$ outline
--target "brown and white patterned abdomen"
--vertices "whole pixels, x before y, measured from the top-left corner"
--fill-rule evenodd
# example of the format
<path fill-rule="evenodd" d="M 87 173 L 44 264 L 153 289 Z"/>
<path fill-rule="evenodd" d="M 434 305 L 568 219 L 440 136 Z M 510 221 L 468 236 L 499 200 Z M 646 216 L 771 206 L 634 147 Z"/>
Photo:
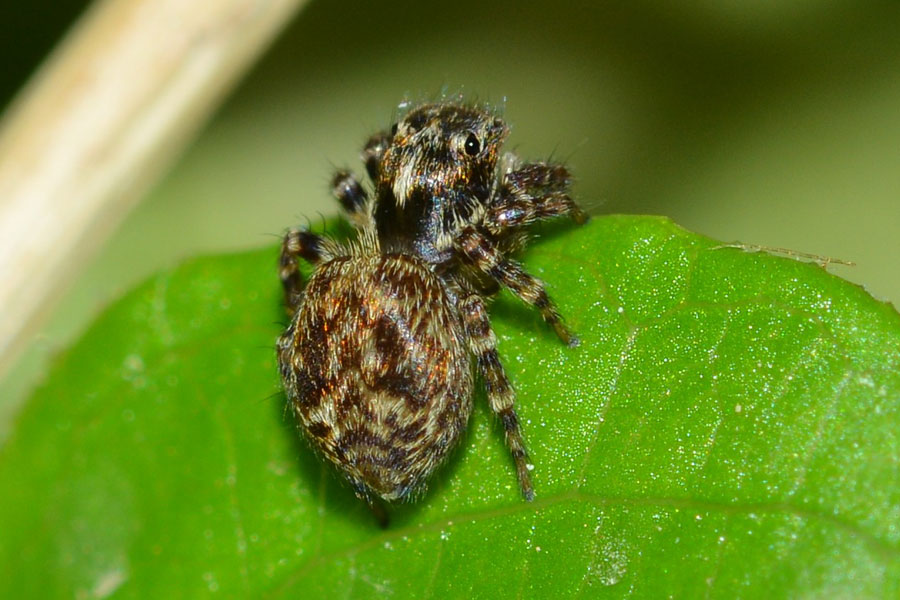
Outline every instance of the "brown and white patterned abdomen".
<path fill-rule="evenodd" d="M 473 378 L 463 325 L 442 280 L 415 257 L 398 255 L 342 256 L 318 267 L 304 290 L 304 296 L 292 322 L 278 343 L 282 379 L 293 409 L 310 442 L 348 477 L 358 492 L 393 500 L 404 499 L 417 489 L 453 448 L 471 413 Z"/>

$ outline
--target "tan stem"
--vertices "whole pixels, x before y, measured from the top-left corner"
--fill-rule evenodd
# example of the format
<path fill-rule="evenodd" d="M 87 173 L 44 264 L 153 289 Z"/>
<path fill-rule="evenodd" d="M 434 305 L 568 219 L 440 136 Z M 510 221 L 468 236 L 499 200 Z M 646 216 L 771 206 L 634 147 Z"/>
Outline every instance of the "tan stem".
<path fill-rule="evenodd" d="M 5 371 L 54 300 L 77 273 L 79 268 L 164 170 L 239 79 L 305 0 L 100 0 L 91 7 L 15 101 L 0 124 L 0 375 Z"/>

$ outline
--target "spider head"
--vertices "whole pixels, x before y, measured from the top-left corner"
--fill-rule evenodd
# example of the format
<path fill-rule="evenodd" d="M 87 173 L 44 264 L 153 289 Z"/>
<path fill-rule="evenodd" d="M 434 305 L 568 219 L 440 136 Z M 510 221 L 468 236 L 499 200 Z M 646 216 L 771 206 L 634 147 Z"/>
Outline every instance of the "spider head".
<path fill-rule="evenodd" d="M 427 260 L 436 262 L 446 258 L 450 236 L 475 217 L 480 216 L 497 180 L 496 172 L 500 148 L 508 133 L 508 127 L 498 116 L 480 107 L 454 103 L 438 103 L 418 106 L 406 114 L 392 129 L 391 138 L 382 157 L 376 184 L 377 190 L 376 222 L 383 241 L 390 242 L 396 240 L 412 242 L 416 250 Z"/>

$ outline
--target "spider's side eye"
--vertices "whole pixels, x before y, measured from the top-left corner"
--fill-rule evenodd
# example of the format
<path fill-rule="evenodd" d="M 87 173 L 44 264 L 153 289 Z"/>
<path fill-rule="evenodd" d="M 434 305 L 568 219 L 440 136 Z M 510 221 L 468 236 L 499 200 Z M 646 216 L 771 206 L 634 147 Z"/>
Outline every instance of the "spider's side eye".
<path fill-rule="evenodd" d="M 390 132 L 392 137 L 396 136 L 398 129 L 398 124 L 396 123 L 394 123 L 391 128 Z"/>
<path fill-rule="evenodd" d="M 464 144 L 464 148 L 466 153 L 470 156 L 474 156 L 478 154 L 481 148 L 478 138 L 472 133 L 470 133 L 467 138 Z"/>

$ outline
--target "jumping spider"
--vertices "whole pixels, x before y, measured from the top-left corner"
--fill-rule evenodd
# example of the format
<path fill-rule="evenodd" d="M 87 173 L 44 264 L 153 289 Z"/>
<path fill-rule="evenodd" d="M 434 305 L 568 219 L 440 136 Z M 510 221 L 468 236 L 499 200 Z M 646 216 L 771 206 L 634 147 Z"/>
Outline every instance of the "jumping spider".
<path fill-rule="evenodd" d="M 408 500 L 447 456 L 466 426 L 472 407 L 473 380 L 472 357 L 483 380 L 491 410 L 500 418 L 515 465 L 522 494 L 527 501 L 534 498 L 529 462 L 514 405 L 514 393 L 499 358 L 484 299 L 504 287 L 537 310 L 569 347 L 579 340 L 565 327 L 543 284 L 506 255 L 525 245 L 525 226 L 540 220 L 568 214 L 579 224 L 588 218 L 569 196 L 570 175 L 564 165 L 540 162 L 522 163 L 513 155 L 498 156 L 509 130 L 503 120 L 483 107 L 448 101 L 415 106 L 388 131 L 370 137 L 361 154 L 375 190 L 372 198 L 351 173 L 340 170 L 333 179 L 334 194 L 359 232 L 356 241 L 346 245 L 304 230 L 292 229 L 283 238 L 279 269 L 291 322 L 277 343 L 279 367 L 287 397 L 303 431 L 315 448 L 342 471 L 362 499 Z M 298 267 L 299 257 L 316 266 L 305 288 Z"/>

